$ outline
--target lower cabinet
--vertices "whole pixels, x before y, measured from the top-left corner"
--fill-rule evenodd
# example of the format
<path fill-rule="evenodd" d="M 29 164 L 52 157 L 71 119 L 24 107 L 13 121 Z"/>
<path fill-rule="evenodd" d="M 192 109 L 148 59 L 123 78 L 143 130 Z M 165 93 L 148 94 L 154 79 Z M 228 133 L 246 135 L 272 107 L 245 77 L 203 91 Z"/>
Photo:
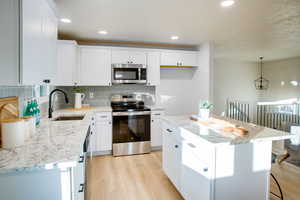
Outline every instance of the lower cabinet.
<path fill-rule="evenodd" d="M 102 112 L 96 114 L 95 125 L 95 130 L 92 137 L 92 142 L 93 150 L 94 154 L 102 154 L 110 152 L 112 149 L 112 113 L 110 112 Z"/>
<path fill-rule="evenodd" d="M 210 170 L 207 164 L 202 161 L 196 157 L 188 143 L 184 142 L 182 142 L 182 154 L 181 177 L 181 192 L 183 197 L 187 200 L 209 200 L 210 198 Z"/>
<path fill-rule="evenodd" d="M 165 173 L 174 185 L 184 198 L 186 200 L 210 200 L 211 196 L 211 174 L 210 170 L 209 165 L 200 159 L 199 160 L 198 154 L 196 157 L 193 144 L 184 140 L 184 139 L 180 137 L 180 130 L 174 127 L 167 126 L 166 127 L 164 123 L 162 132 L 163 136 L 163 169 Z"/>
<path fill-rule="evenodd" d="M 163 132 L 163 169 L 166 174 L 175 186 L 180 192 L 181 188 L 181 158 L 182 160 L 181 153 L 182 147 L 180 142 L 177 141 L 174 136 L 174 131 L 169 129 L 164 129 Z"/>
<path fill-rule="evenodd" d="M 0 199 L 11 200 L 42 200 L 84 200 L 85 190 L 85 164 L 84 157 L 80 157 L 78 163 L 74 162 L 59 163 L 58 166 L 51 166 L 50 164 L 44 169 L 35 169 L 27 171 L 20 171 L 12 172 L 5 174 L 0 174 L 0 192 L 1 196 Z"/>
<path fill-rule="evenodd" d="M 164 115 L 164 111 L 152 111 L 151 114 L 151 147 L 161 148 L 162 144 L 162 135 L 161 120 L 161 116 Z"/>

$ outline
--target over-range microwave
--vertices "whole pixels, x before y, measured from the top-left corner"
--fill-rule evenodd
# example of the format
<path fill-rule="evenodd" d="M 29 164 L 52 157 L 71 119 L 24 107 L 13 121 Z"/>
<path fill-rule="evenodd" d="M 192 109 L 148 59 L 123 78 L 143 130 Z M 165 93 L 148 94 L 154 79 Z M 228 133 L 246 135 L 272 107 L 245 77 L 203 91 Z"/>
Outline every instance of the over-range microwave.
<path fill-rule="evenodd" d="M 112 83 L 115 84 L 146 84 L 147 82 L 147 67 L 146 65 L 138 64 L 112 64 Z"/>

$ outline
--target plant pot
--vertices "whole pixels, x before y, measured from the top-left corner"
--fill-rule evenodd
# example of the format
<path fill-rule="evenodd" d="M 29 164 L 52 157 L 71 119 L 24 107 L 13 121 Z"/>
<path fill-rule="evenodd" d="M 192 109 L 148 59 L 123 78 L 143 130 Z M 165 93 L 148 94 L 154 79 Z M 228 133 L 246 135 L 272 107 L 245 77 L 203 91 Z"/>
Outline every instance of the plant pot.
<path fill-rule="evenodd" d="M 74 106 L 77 110 L 78 109 L 82 108 L 82 101 L 84 100 L 85 96 L 85 94 L 81 93 L 77 93 L 73 94 L 75 95 L 75 99 L 74 103 L 75 101 Z"/>
<path fill-rule="evenodd" d="M 202 120 L 203 119 L 205 120 L 209 119 L 210 115 L 210 110 L 208 109 L 199 109 L 199 114 Z"/>

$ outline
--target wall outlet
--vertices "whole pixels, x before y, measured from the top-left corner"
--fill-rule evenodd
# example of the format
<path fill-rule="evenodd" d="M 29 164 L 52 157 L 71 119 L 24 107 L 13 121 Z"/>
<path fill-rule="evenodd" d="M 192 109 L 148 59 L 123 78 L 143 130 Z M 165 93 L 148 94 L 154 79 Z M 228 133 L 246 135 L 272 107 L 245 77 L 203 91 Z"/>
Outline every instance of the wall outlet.
<path fill-rule="evenodd" d="M 94 98 L 94 93 L 92 92 L 89 93 L 89 98 L 92 99 Z"/>

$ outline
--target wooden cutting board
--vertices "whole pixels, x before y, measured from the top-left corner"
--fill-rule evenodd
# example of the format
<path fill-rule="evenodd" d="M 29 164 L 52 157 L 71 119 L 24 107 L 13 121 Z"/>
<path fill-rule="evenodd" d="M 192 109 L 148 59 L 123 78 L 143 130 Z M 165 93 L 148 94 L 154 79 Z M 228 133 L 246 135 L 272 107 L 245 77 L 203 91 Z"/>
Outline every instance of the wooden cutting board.
<path fill-rule="evenodd" d="M 1 147 L 1 121 L 3 120 L 17 118 L 19 117 L 19 98 L 17 97 L 8 97 L 4 98 L 0 98 L 0 149 Z"/>

